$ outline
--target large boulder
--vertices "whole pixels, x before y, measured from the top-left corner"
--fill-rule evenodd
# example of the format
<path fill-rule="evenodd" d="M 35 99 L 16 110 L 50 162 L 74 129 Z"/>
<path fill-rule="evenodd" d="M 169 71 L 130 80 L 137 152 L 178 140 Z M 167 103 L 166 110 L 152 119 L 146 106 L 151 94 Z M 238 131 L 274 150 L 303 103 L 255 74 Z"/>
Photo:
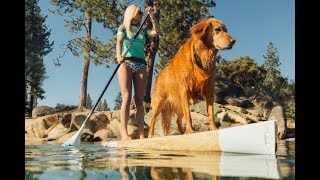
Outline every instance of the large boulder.
<path fill-rule="evenodd" d="M 268 100 L 268 98 L 260 96 L 253 96 L 250 98 L 254 106 L 255 107 L 249 109 L 255 110 L 253 112 L 253 114 L 254 116 L 261 117 L 264 119 L 266 119 L 268 118 L 273 107 L 277 105 L 278 104 L 273 101 Z"/>
<path fill-rule="evenodd" d="M 108 139 L 109 138 L 114 137 L 111 131 L 107 129 L 102 129 L 98 130 L 97 132 L 95 132 L 93 141 L 104 141 Z"/>
<path fill-rule="evenodd" d="M 50 140 L 55 140 L 59 138 L 68 133 L 69 129 L 65 127 L 61 124 L 59 124 L 55 126 L 52 130 L 48 132 L 47 139 Z"/>
<path fill-rule="evenodd" d="M 49 132 L 60 123 L 58 120 L 58 116 L 55 114 L 51 115 L 48 115 L 41 117 L 33 119 L 26 119 L 25 122 L 25 132 L 30 136 L 28 137 L 43 138 L 47 138 Z"/>
<path fill-rule="evenodd" d="M 32 118 L 36 118 L 41 117 L 47 115 L 54 114 L 56 112 L 54 108 L 47 106 L 39 106 L 35 107 L 32 111 Z"/>
<path fill-rule="evenodd" d="M 271 120 L 275 120 L 277 123 L 277 130 L 278 138 L 280 139 L 284 139 L 286 138 L 287 126 L 287 125 L 283 108 L 282 106 L 277 106 L 273 107 L 269 116 L 270 121 Z"/>

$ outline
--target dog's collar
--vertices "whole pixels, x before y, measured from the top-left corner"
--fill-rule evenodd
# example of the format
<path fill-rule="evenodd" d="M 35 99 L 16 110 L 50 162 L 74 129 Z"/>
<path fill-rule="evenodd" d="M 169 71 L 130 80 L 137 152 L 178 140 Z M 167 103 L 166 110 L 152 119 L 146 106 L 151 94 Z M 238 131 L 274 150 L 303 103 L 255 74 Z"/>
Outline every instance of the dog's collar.
<path fill-rule="evenodd" d="M 203 67 L 201 59 L 197 53 L 196 52 L 194 45 L 192 45 L 192 51 L 193 57 L 192 55 L 194 63 L 196 68 L 203 76 L 208 77 L 210 76 L 210 73 L 205 72 L 203 69 Z"/>

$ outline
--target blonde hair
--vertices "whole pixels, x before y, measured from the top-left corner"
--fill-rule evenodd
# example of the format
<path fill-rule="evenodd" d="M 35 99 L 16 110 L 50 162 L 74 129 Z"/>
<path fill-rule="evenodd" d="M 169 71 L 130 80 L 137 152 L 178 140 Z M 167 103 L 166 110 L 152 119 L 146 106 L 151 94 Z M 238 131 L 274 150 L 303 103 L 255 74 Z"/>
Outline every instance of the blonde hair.
<path fill-rule="evenodd" d="M 125 25 L 126 32 L 130 35 L 134 34 L 133 33 L 133 31 L 131 27 L 131 20 L 136 16 L 139 12 L 141 8 L 140 6 L 136 4 L 131 4 L 133 5 L 128 6 L 126 10 L 125 11 L 123 23 L 124 27 Z"/>

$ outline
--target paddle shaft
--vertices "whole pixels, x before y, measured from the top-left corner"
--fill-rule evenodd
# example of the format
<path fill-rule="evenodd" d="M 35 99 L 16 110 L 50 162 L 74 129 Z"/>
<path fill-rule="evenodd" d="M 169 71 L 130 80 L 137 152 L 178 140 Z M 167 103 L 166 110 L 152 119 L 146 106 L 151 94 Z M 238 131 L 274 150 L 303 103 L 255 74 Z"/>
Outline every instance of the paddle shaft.
<path fill-rule="evenodd" d="M 75 136 L 80 136 L 81 133 L 85 127 L 86 124 L 89 119 L 93 113 L 101 99 L 105 92 L 112 80 L 115 75 L 121 64 L 117 64 L 117 66 L 112 75 L 107 84 L 100 95 L 90 112 L 88 116 L 86 118 L 84 122 L 81 126 L 78 133 L 75 134 Z M 148 13 L 146 17 L 140 26 L 138 30 L 128 46 L 128 47 L 122 56 L 123 58 L 127 54 L 129 50 L 132 45 L 132 44 L 138 35 L 146 21 L 149 16 L 149 14 Z M 76 139 L 80 139 L 77 137 L 72 137 L 72 138 Z M 72 144 L 67 144 L 70 145 Z M 66 144 L 65 142 L 64 144 Z"/>

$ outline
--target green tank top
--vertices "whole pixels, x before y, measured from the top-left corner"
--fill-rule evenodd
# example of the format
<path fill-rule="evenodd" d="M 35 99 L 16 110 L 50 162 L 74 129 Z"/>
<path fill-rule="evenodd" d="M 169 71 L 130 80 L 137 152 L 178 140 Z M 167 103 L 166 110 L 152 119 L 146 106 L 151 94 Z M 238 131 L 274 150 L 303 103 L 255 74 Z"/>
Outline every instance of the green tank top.
<path fill-rule="evenodd" d="M 150 31 L 151 30 L 145 31 L 141 30 L 139 34 L 134 41 L 131 46 L 125 57 L 137 57 L 145 59 L 144 53 L 144 49 L 146 41 L 148 31 Z M 124 36 L 124 39 L 122 51 L 122 56 L 127 49 L 132 39 L 138 30 L 140 28 L 135 25 L 131 25 L 134 34 L 130 35 L 127 33 L 126 32 L 124 25 L 122 25 L 118 28 L 117 35 L 117 36 L 121 36 L 120 35 Z"/>

